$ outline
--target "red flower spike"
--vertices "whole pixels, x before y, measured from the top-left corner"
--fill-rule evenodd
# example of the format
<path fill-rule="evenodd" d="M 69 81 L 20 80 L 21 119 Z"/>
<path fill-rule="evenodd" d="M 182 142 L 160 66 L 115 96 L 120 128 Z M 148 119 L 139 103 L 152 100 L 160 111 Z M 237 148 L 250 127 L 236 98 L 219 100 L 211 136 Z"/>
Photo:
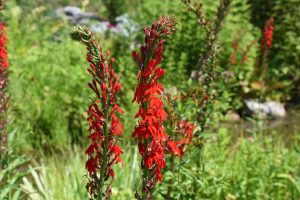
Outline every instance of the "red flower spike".
<path fill-rule="evenodd" d="M 8 54 L 6 49 L 6 45 L 7 39 L 5 27 L 4 23 L 0 23 L 0 71 L 1 73 L 6 70 L 7 67 L 8 69 L 8 61 L 7 63 Z"/>
<path fill-rule="evenodd" d="M 117 144 L 119 136 L 121 136 L 123 131 L 122 125 L 118 117 L 118 113 L 120 114 L 124 112 L 119 106 L 116 100 L 116 96 L 120 90 L 121 86 L 115 73 L 112 66 L 115 61 L 114 58 L 109 59 L 110 51 L 104 54 L 102 49 L 96 42 L 92 33 L 88 28 L 80 26 L 76 26 L 70 36 L 75 40 L 79 41 L 85 45 L 87 50 L 87 60 L 90 64 L 88 71 L 92 76 L 92 81 L 88 85 L 96 96 L 88 110 L 89 131 L 90 135 L 87 137 L 92 141 L 85 152 L 88 157 L 86 164 L 86 168 L 90 177 L 87 186 L 91 199 L 96 196 L 101 196 L 105 195 L 108 199 L 111 192 L 110 184 L 104 184 L 109 178 L 114 179 L 113 165 L 117 163 L 122 163 L 120 155 L 124 152 Z"/>
<path fill-rule="evenodd" d="M 7 135 L 6 131 L 7 119 L 7 114 L 6 114 L 8 107 L 8 96 L 6 93 L 8 81 L 7 73 L 8 65 L 9 67 L 8 60 L 8 53 L 6 47 L 7 38 L 6 34 L 5 25 L 4 23 L 0 23 L 0 130 L 2 133 L 2 142 L 0 142 L 0 153 L 2 155 L 2 151 L 6 149 L 7 145 Z M 1 159 L 1 155 L 0 155 L 0 159 Z"/>
<path fill-rule="evenodd" d="M 162 85 L 158 83 L 158 79 L 164 75 L 165 71 L 158 66 L 161 62 L 162 58 L 164 39 L 174 31 L 174 21 L 169 17 L 161 17 L 153 23 L 152 26 L 144 28 L 145 38 L 145 44 L 140 47 L 140 55 L 133 50 L 132 55 L 140 68 L 138 76 L 138 84 L 134 95 L 133 102 L 135 101 L 140 104 L 140 108 L 135 117 L 140 119 L 131 137 L 137 137 L 139 153 L 143 157 L 141 166 L 144 174 L 143 177 L 143 195 L 146 195 L 147 199 L 151 199 L 151 188 L 154 187 L 157 181 L 162 182 L 162 170 L 165 166 L 165 159 L 164 150 L 167 146 L 168 137 L 163 126 L 163 124 L 167 117 L 167 114 L 164 110 L 164 104 L 160 97 L 163 90 Z"/>
<path fill-rule="evenodd" d="M 2 141 L 0 141 L 0 160 L 1 158 L 2 151 L 6 149 L 7 145 L 7 135 L 6 131 L 7 119 L 7 115 L 8 101 L 8 97 L 6 93 L 8 81 L 7 74 L 8 63 L 7 58 L 8 60 L 8 54 L 6 48 L 7 37 L 6 34 L 5 25 L 4 23 L 0 23 L 0 130 L 2 133 L 0 137 L 2 137 Z"/>
<path fill-rule="evenodd" d="M 272 45 L 273 36 L 274 26 L 274 20 L 275 19 L 271 18 L 266 22 L 263 33 L 263 38 L 261 42 L 261 48 L 264 49 L 270 49 Z"/>

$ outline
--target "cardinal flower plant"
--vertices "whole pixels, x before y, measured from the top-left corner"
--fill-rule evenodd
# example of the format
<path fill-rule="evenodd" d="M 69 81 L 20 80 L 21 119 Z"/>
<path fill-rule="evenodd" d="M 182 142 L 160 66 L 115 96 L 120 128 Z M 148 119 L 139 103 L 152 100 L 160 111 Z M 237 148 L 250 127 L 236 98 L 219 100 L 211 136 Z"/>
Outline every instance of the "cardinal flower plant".
<path fill-rule="evenodd" d="M 111 184 L 114 178 L 113 165 L 122 161 L 120 156 L 123 152 L 118 143 L 119 138 L 122 134 L 122 126 L 117 115 L 124 112 L 117 103 L 117 95 L 121 88 L 118 77 L 114 71 L 113 66 L 115 59 L 113 58 L 109 59 L 109 52 L 107 52 L 105 56 L 102 49 L 95 40 L 93 33 L 87 28 L 83 26 L 77 26 L 72 30 L 71 35 L 73 39 L 82 43 L 86 46 L 87 52 L 87 56 L 86 58 L 90 65 L 88 71 L 93 79 L 87 84 L 95 96 L 91 98 L 91 103 L 88 109 L 89 133 L 90 144 L 86 150 L 87 157 L 86 168 L 88 172 L 89 181 L 87 185 L 87 189 L 90 194 L 90 199 L 109 199 L 111 192 Z"/>
<path fill-rule="evenodd" d="M 165 39 L 173 33 L 175 29 L 174 20 L 169 17 L 159 17 L 149 28 L 148 26 L 144 28 L 145 38 L 144 43 L 140 48 L 140 55 L 135 51 L 131 52 L 138 65 L 139 69 L 138 82 L 134 96 L 133 101 L 139 103 L 139 110 L 135 117 L 139 118 L 138 125 L 136 126 L 132 136 L 138 138 L 138 146 L 139 152 L 142 157 L 141 165 L 142 175 L 142 195 L 136 194 L 137 199 L 152 199 L 152 191 L 157 181 L 158 182 L 162 182 L 162 170 L 166 167 L 165 152 L 170 151 L 176 154 L 180 154 L 180 150 L 173 141 L 169 140 L 164 127 L 164 123 L 167 119 L 167 114 L 164 108 L 164 104 L 161 98 L 163 87 L 158 81 L 165 73 L 165 70 L 158 66 L 161 64 Z"/>
<path fill-rule="evenodd" d="M 7 121 L 6 117 L 7 105 L 8 98 L 6 93 L 7 83 L 7 73 L 8 63 L 7 59 L 8 55 L 6 47 L 7 38 L 6 34 L 5 25 L 4 23 L 0 23 L 0 159 L 1 161 L 1 156 L 5 150 L 7 145 L 7 140 L 6 127 Z"/>

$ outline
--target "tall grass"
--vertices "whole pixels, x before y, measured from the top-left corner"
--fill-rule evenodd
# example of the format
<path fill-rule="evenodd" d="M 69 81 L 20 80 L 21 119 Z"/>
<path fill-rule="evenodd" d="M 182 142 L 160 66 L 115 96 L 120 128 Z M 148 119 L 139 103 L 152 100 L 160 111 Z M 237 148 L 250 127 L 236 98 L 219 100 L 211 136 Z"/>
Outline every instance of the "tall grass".
<path fill-rule="evenodd" d="M 298 167 L 300 163 L 299 155 L 299 137 L 295 136 L 293 143 L 288 145 L 283 143 L 279 133 L 268 135 L 264 132 L 247 137 L 247 136 L 238 137 L 230 134 L 228 129 L 221 128 L 217 134 L 210 135 L 201 155 L 196 151 L 191 152 L 189 159 L 185 162 L 178 163 L 177 175 L 177 179 L 175 199 L 271 199 L 296 199 L 300 198 L 300 168 Z M 197 167 L 196 162 L 197 158 L 202 160 L 201 165 Z"/>
<path fill-rule="evenodd" d="M 71 199 L 75 200 L 88 199 L 88 196 L 84 187 L 87 182 L 85 175 L 84 163 L 83 153 L 82 155 L 76 147 L 73 152 L 69 151 L 70 152 L 59 153 L 55 154 L 50 157 L 43 155 L 32 163 L 29 167 L 31 174 L 23 179 L 22 190 L 28 194 L 27 198 L 32 200 L 53 199 L 62 200 Z"/>
<path fill-rule="evenodd" d="M 85 187 L 87 181 L 86 172 L 84 168 L 86 159 L 84 156 L 84 150 L 76 146 L 73 151 L 63 152 L 55 154 L 50 156 L 42 155 L 31 163 L 30 169 L 31 173 L 30 175 L 23 179 L 22 190 L 23 191 L 28 194 L 28 198 L 32 200 L 48 200 L 52 199 L 63 200 L 76 200 L 89 199 Z M 122 157 L 125 164 L 123 168 L 121 164 L 114 167 L 115 171 L 115 180 L 113 190 L 113 195 L 112 199 L 122 199 L 126 200 L 134 197 L 134 192 L 138 184 L 140 173 L 137 159 L 138 155 L 136 148 L 129 146 L 126 148 L 127 154 Z"/>
<path fill-rule="evenodd" d="M 207 144 L 201 153 L 194 151 L 186 155 L 186 161 L 179 161 L 176 165 L 174 183 L 173 199 L 268 199 L 272 200 L 293 199 L 300 199 L 300 194 L 300 150 L 299 146 L 300 138 L 295 137 L 292 144 L 289 145 L 282 143 L 282 139 L 276 135 L 262 136 L 264 135 L 243 136 L 236 138 L 229 133 L 228 129 L 220 129 L 219 133 L 207 135 Z M 86 199 L 87 195 L 84 186 L 87 180 L 85 176 L 86 172 L 83 167 L 85 160 L 82 149 L 76 147 L 73 152 L 66 152 L 50 156 L 44 155 L 39 159 L 31 164 L 32 174 L 26 178 L 22 186 L 22 190 L 29 194 L 30 199 L 36 200 L 43 199 L 73 200 Z M 139 167 L 138 154 L 137 149 L 128 145 L 125 149 L 127 153 L 123 155 L 124 166 L 119 165 L 115 166 L 115 181 L 113 187 L 113 192 L 112 199 L 125 200 L 134 199 L 134 194 L 140 184 L 138 181 L 141 174 Z M 158 187 L 155 192 L 155 199 L 164 199 L 163 195 L 166 190 L 166 184 L 162 183 Z M 201 158 L 205 161 L 198 167 L 196 160 Z M 165 183 L 167 183 L 169 174 L 165 174 Z"/>

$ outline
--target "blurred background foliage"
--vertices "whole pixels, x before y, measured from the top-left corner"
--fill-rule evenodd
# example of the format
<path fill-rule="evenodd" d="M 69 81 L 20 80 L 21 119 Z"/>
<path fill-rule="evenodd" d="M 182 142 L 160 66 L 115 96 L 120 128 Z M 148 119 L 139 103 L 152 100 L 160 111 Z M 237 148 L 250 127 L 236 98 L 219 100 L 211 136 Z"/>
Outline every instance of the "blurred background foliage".
<path fill-rule="evenodd" d="M 113 190 L 113 199 L 131 199 L 139 183 L 139 163 L 137 150 L 131 137 L 131 133 L 135 124 L 134 115 L 138 106 L 131 103 L 136 82 L 137 68 L 130 53 L 143 42 L 142 28 L 161 15 L 174 15 L 178 21 L 178 27 L 176 33 L 166 44 L 162 65 L 167 71 L 163 81 L 166 88 L 175 87 L 183 91 L 194 85 L 201 87 L 198 83 L 191 83 L 191 76 L 201 55 L 205 50 L 205 35 L 193 13 L 189 12 L 181 0 L 86 0 L 82 1 L 70 0 L 11 0 L 6 2 L 6 8 L 2 17 L 7 23 L 9 41 L 8 46 L 10 67 L 9 72 L 10 82 L 9 86 L 10 100 L 9 120 L 10 146 L 14 156 L 5 157 L 11 164 L 10 172 L 1 172 L 0 177 L 12 176 L 19 171 L 20 177 L 13 180 L 1 194 L 7 199 L 87 199 L 85 190 L 84 149 L 87 144 L 87 133 L 86 110 L 89 100 L 87 64 L 85 60 L 85 52 L 81 45 L 70 41 L 68 34 L 72 25 L 56 16 L 54 10 L 59 7 L 70 5 L 78 6 L 83 10 L 96 13 L 101 17 L 114 23 L 117 16 L 128 14 L 131 19 L 139 24 L 139 31 L 127 37 L 108 33 L 96 35 L 105 49 L 110 49 L 117 62 L 115 66 L 123 89 L 120 95 L 120 102 L 126 113 L 122 118 L 124 125 L 124 135 L 121 145 L 127 152 L 124 157 L 125 167 L 117 167 L 115 184 Z M 268 131 L 258 129 L 245 135 L 234 135 L 228 130 L 217 125 L 205 134 L 207 145 L 202 150 L 190 149 L 186 159 L 178 161 L 173 197 L 179 199 L 300 199 L 299 145 L 299 138 L 294 138 L 293 144 L 288 144 L 273 132 L 269 137 Z M 233 0 L 229 14 L 226 19 L 219 37 L 219 52 L 216 63 L 222 78 L 217 82 L 218 96 L 214 105 L 213 118 L 220 119 L 229 110 L 241 110 L 244 98 L 261 98 L 260 88 L 257 71 L 257 60 L 261 52 L 259 46 L 265 22 L 272 17 L 275 21 L 274 40 L 268 59 L 268 72 L 266 76 L 266 84 L 268 88 L 263 96 L 264 99 L 281 101 L 287 103 L 299 104 L 300 92 L 300 0 L 267 0 L 263 3 L 259 0 Z M 208 19 L 213 19 L 219 1 L 203 0 L 204 11 Z M 163 184 L 156 190 L 156 199 L 163 199 L 166 189 Z M 231 56 L 234 52 L 237 62 L 231 63 Z M 245 62 L 239 62 L 246 56 Z M 165 173 L 166 181 L 169 175 Z M 235 51 L 234 45 L 238 46 Z"/>
<path fill-rule="evenodd" d="M 270 69 L 268 75 L 269 84 L 273 86 L 274 90 L 270 91 L 271 96 L 284 101 L 291 101 L 297 104 L 297 99 L 299 99 L 299 79 L 300 67 L 299 63 L 300 59 L 300 53 L 299 38 L 300 24 L 298 19 L 300 11 L 300 2 L 296 0 L 280 0 L 276 1 L 268 0 L 262 4 L 260 0 L 248 1 L 251 5 L 251 22 L 258 28 L 262 29 L 266 20 L 272 17 L 275 19 L 274 42 L 269 58 Z"/>

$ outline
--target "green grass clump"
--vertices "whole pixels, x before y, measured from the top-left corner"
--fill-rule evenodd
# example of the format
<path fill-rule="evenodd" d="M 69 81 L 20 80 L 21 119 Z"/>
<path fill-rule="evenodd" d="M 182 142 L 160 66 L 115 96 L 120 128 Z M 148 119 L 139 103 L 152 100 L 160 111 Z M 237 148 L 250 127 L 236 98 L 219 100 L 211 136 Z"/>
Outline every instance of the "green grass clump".
<path fill-rule="evenodd" d="M 173 194 L 175 199 L 273 199 L 298 199 L 300 196 L 300 173 L 299 144 L 300 140 L 295 137 L 292 144 L 287 145 L 283 143 L 278 132 L 272 135 L 268 135 L 264 132 L 258 135 L 248 136 L 241 136 L 231 135 L 228 129 L 221 128 L 217 134 L 211 135 L 207 138 L 207 142 L 201 153 L 197 150 L 193 150 L 190 154 L 186 155 L 186 159 L 178 164 L 176 179 L 174 186 L 175 190 Z"/>
<path fill-rule="evenodd" d="M 300 176 L 299 139 L 295 138 L 295 143 L 288 146 L 281 142 L 281 138 L 275 135 L 269 136 L 244 136 L 236 138 L 230 135 L 227 129 L 221 129 L 217 134 L 211 134 L 207 139 L 207 145 L 203 148 L 201 153 L 195 149 L 185 155 L 186 159 L 178 162 L 175 170 L 172 195 L 174 199 L 268 199 L 272 200 L 293 199 L 298 199 L 300 196 Z M 70 151 L 50 156 L 44 155 L 32 164 L 32 171 L 31 175 L 27 177 L 22 187 L 34 199 L 56 199 L 60 200 L 86 199 L 87 195 L 84 187 L 87 181 L 84 168 L 85 161 L 83 149 L 76 148 L 73 152 Z M 130 199 L 134 199 L 134 194 L 139 185 L 139 177 L 140 175 L 138 153 L 135 147 L 127 146 L 125 149 L 127 153 L 123 156 L 124 166 L 119 165 L 115 166 L 115 179 L 112 191 L 113 191 L 112 199 L 125 200 Z M 163 199 L 170 174 L 166 173 L 164 176 L 164 182 L 159 184 L 155 192 L 155 199 Z"/>

